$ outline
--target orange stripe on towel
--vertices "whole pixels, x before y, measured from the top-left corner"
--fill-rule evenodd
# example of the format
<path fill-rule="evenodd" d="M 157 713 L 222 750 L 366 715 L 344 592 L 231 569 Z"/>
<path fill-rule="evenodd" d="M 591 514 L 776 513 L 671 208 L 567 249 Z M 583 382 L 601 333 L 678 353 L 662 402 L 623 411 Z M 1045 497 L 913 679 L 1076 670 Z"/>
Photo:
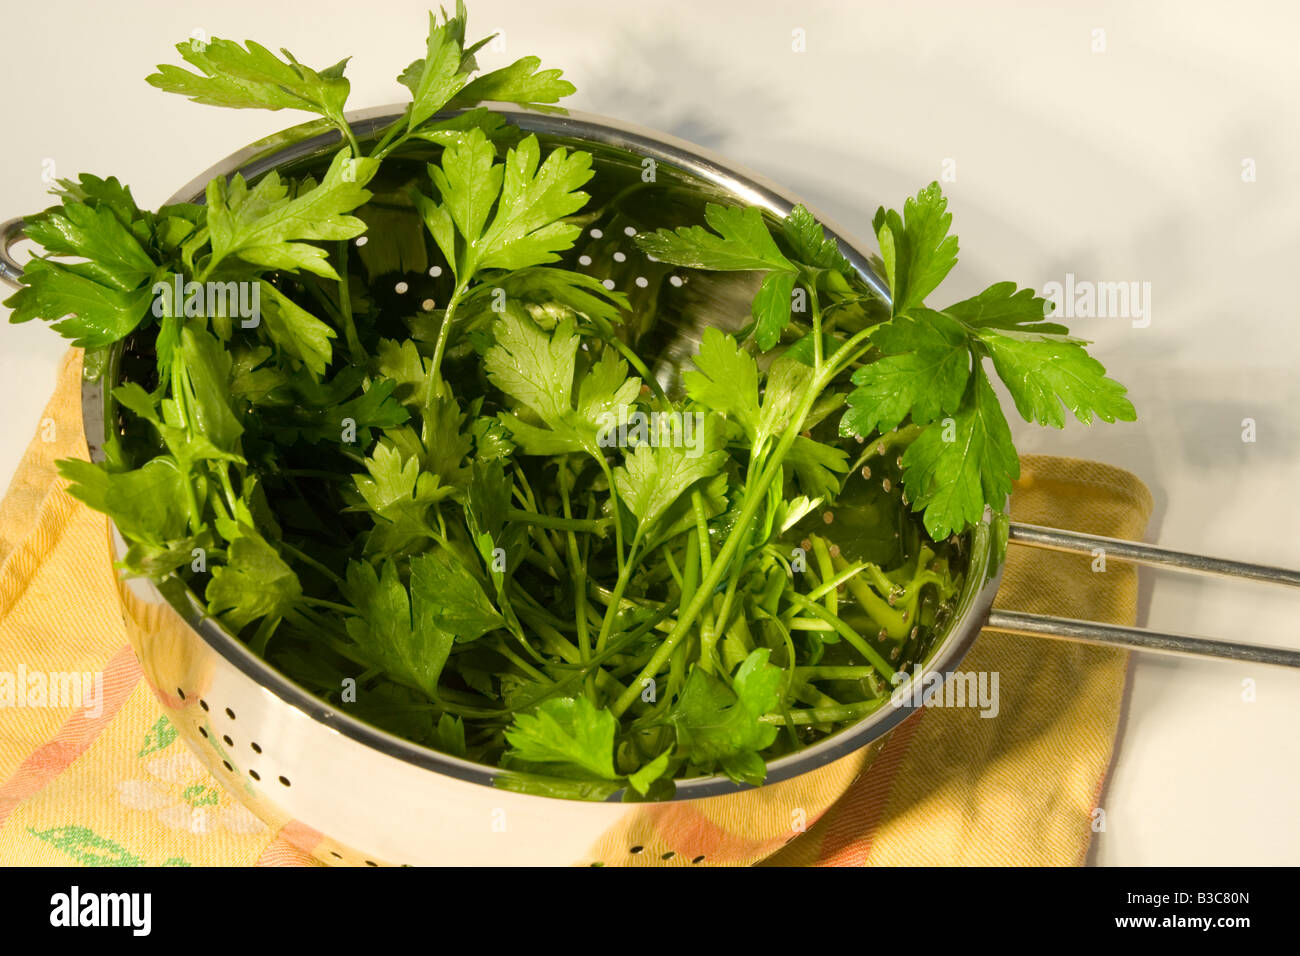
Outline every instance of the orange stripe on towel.
<path fill-rule="evenodd" d="M 264 850 L 255 865 L 261 867 L 308 866 L 313 863 L 311 854 L 323 839 L 323 833 L 297 820 L 291 820 L 280 829 L 275 838 Z"/>
<path fill-rule="evenodd" d="M 676 852 L 687 852 L 707 856 L 713 863 L 731 862 L 756 858 L 769 854 L 781 845 L 785 837 L 764 840 L 747 837 L 731 828 L 717 823 L 686 802 L 671 802 L 659 804 L 646 804 L 645 813 L 659 838 Z"/>
<path fill-rule="evenodd" d="M 143 675 L 130 645 L 120 648 L 103 668 L 103 706 L 99 715 L 93 718 L 84 710 L 75 711 L 63 724 L 53 738 L 32 752 L 0 787 L 0 829 L 16 807 L 42 790 L 86 751 L 107 726 L 128 698 Z"/>
<path fill-rule="evenodd" d="M 267 845 L 254 865 L 260 867 L 297 867 L 310 866 L 314 861 L 301 849 L 282 837 L 278 837 Z"/>
<path fill-rule="evenodd" d="M 925 713 L 920 711 L 893 730 L 879 756 L 839 802 L 828 811 L 830 818 L 819 852 L 817 866 L 865 866 L 878 827 L 884 815 L 893 784 L 908 747 Z"/>

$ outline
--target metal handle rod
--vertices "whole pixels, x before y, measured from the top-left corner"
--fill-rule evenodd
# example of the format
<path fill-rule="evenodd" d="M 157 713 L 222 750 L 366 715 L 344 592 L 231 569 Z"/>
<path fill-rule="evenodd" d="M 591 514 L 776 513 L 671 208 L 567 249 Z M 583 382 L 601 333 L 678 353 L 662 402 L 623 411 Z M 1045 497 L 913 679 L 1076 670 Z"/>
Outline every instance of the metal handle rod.
<path fill-rule="evenodd" d="M 1173 655 L 1233 660 L 1300 668 L 1300 650 L 1163 632 L 1140 628 L 997 609 L 991 611 L 985 627 L 1011 633 Z M 1072 553 L 1093 553 L 1099 550 L 1109 557 L 1143 565 L 1168 567 L 1192 572 L 1250 579 L 1300 588 L 1300 571 L 1214 558 L 1126 540 L 1012 522 L 1007 541 L 1037 548 Z"/>
<path fill-rule="evenodd" d="M 1171 655 L 1211 658 L 1300 668 L 1300 651 L 1272 646 L 1223 641 L 1215 639 L 1154 631 L 1146 629 L 996 609 L 990 613 L 985 627 L 1020 635 L 1063 640 Z"/>
<path fill-rule="evenodd" d="M 0 225 L 0 280 L 15 288 L 20 288 L 23 269 L 12 257 L 9 250 L 17 242 L 24 238 L 25 221 L 21 217 L 6 221 Z"/>
<path fill-rule="evenodd" d="M 1107 558 L 1114 558 L 1142 565 L 1171 567 L 1198 573 L 1256 580 L 1300 588 L 1300 571 L 1216 558 L 1120 539 L 1012 522 L 1009 528 L 1009 542 L 1050 550 L 1075 553 L 1092 553 L 1097 550 L 1103 551 Z"/>

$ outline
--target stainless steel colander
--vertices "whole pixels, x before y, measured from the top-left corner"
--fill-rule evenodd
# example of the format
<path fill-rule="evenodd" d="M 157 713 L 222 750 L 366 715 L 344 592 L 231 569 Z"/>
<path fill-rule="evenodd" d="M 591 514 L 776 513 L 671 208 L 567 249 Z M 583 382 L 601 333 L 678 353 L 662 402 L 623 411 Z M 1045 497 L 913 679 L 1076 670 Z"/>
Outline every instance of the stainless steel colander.
<path fill-rule="evenodd" d="M 494 787 L 495 769 L 420 747 L 359 721 L 320 700 L 259 659 L 217 622 L 182 582 L 135 579 L 121 583 L 124 620 L 147 679 L 171 722 L 216 778 L 285 838 L 326 864 L 746 864 L 764 858 L 816 820 L 868 766 L 888 733 L 912 712 L 912 694 L 807 749 L 770 763 L 765 787 L 742 787 L 721 776 L 679 781 L 675 799 L 657 804 L 591 803 L 520 794 Z M 700 222 L 706 201 L 743 202 L 784 217 L 797 198 L 683 141 L 607 119 L 578 113 L 540 114 L 497 105 L 517 127 L 537 134 L 545 149 L 565 145 L 593 153 L 592 215 L 573 254 L 575 265 L 630 295 L 637 315 L 650 297 L 670 332 L 658 344 L 655 374 L 668 387 L 697 340 L 693 332 L 709 325 L 744 324 L 754 288 L 748 276 L 731 273 L 678 273 L 640 253 L 630 239 L 639 231 Z M 952 624 L 921 665 L 934 675 L 955 669 L 982 628 L 1156 651 L 1300 666 L 1300 652 L 1011 612 L 990 612 L 1000 578 L 993 530 L 986 519 L 968 534 L 969 565 Z M 1135 543 L 1012 524 L 1010 542 L 1087 553 L 1102 546 L 1112 558 L 1300 586 L 1300 573 L 1189 555 Z M 172 201 L 201 201 L 209 178 L 241 172 L 249 180 L 270 169 L 305 169 L 337 148 L 338 134 L 309 123 L 260 141 L 218 163 L 176 194 Z M 105 430 L 117 425 L 107 394 L 120 378 L 121 346 L 110 357 L 105 373 L 82 390 L 85 431 L 92 458 L 100 460 Z M 365 140 L 400 117 L 400 107 L 382 107 L 348 115 L 358 139 Z M 866 283 L 888 295 L 862 251 L 836 226 L 821 219 Z M 7 250 L 21 236 L 22 220 L 1 225 L 0 278 L 13 284 L 22 272 Z M 403 294 L 416 303 L 435 292 L 434 271 L 403 277 Z M 110 525 L 112 553 L 120 558 L 126 545 Z M 817 773 L 816 787 L 795 778 Z"/>

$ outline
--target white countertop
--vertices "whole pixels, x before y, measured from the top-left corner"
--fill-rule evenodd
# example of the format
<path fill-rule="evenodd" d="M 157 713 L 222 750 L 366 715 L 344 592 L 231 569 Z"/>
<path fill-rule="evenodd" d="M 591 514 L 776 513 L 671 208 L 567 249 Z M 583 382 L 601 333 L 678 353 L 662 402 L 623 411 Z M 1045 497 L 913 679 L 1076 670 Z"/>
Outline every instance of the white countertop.
<path fill-rule="evenodd" d="M 1300 568 L 1300 375 L 1300 316 L 1286 285 L 1300 260 L 1300 233 L 1292 223 L 1300 201 L 1300 115 L 1293 101 L 1300 74 L 1292 43 L 1300 16 L 1281 4 L 1093 3 L 1056 13 L 1025 3 L 912 3 L 882 10 L 864 5 L 760 2 L 620 4 L 473 0 L 470 35 L 507 27 L 506 49 L 479 55 L 489 69 L 529 53 L 563 69 L 580 91 L 570 105 L 654 127 L 710 147 L 796 191 L 855 235 L 870 236 L 870 213 L 954 169 L 957 179 L 945 183 L 964 253 L 946 288 L 954 300 L 1002 278 L 1037 287 L 1066 278 L 1151 283 L 1150 325 L 1094 317 L 1069 323 L 1130 392 L 1141 419 L 1137 424 L 1047 431 L 1023 424 L 1014 430 L 1020 451 L 1087 456 L 1130 468 L 1148 483 L 1157 501 L 1148 540 L 1226 557 Z M 302 61 L 321 66 L 352 53 L 353 108 L 399 100 L 395 74 L 422 51 L 425 6 L 416 2 L 317 2 L 307 17 L 301 4 L 228 0 L 221 4 L 147 0 L 110 4 L 53 2 L 6 22 L 3 75 L 7 134 L 0 178 L 0 219 L 45 207 L 43 172 L 117 174 L 151 207 L 216 159 L 305 116 L 204 108 L 155 91 L 142 80 L 191 31 L 289 46 Z M 1138 655 L 1094 858 L 1099 864 L 1300 864 L 1300 672 Z M 1147 626 L 1300 648 L 1300 596 L 1256 585 L 1152 573 L 1145 578 L 1143 612 Z M 6 483 L 38 424 L 64 344 L 45 328 L 30 325 L 0 328 L 0 483 Z M 1255 419 L 1258 440 L 1242 443 L 1244 418 Z M 1254 160 L 1256 182 L 1242 181 L 1246 160 Z M 793 51 L 795 30 L 804 30 L 806 52 Z M 1242 700 L 1245 680 L 1254 681 L 1255 701 Z"/>

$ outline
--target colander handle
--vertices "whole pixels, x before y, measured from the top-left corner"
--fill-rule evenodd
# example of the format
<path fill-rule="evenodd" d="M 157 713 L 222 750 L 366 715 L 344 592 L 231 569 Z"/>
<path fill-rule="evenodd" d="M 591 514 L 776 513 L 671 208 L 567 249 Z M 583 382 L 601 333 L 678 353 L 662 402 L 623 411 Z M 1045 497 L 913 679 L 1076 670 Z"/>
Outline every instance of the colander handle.
<path fill-rule="evenodd" d="M 1173 655 L 1244 661 L 1300 668 L 1300 650 L 1155 631 L 1147 629 L 997 609 L 991 612 L 984 627 L 1011 633 Z M 1012 522 L 1008 537 L 1009 543 L 1056 551 L 1092 554 L 1101 551 L 1106 557 L 1143 565 L 1168 567 L 1192 572 L 1261 581 L 1300 588 L 1300 571 L 1215 558 L 1136 542 Z"/>
<path fill-rule="evenodd" d="M 20 287 L 23 270 L 22 266 L 13 259 L 10 253 L 11 247 L 25 237 L 25 219 L 19 217 L 0 224 L 0 280 L 15 288 Z"/>

